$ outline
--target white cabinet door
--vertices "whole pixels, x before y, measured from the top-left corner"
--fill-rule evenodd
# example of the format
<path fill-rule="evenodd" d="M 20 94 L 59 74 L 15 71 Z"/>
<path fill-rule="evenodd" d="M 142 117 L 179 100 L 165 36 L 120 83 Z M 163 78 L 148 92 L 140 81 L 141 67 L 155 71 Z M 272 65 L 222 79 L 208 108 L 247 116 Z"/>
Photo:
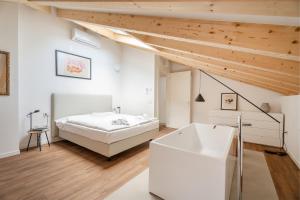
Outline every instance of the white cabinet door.
<path fill-rule="evenodd" d="M 188 125 L 190 122 L 190 113 L 191 105 L 190 107 L 191 91 L 191 71 L 184 71 L 186 72 L 182 72 L 170 73 L 167 77 L 167 81 L 166 85 L 167 89 L 167 93 L 166 98 L 167 102 L 166 107 L 167 105 L 166 119 L 166 123 L 167 127 L 178 128 Z"/>

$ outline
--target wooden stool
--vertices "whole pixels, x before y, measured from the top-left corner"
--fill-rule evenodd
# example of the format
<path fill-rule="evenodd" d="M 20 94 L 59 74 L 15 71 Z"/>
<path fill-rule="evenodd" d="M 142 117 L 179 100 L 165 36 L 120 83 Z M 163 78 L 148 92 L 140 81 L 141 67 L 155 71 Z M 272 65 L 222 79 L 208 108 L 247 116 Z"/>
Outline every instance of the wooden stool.
<path fill-rule="evenodd" d="M 27 151 L 28 151 L 32 135 L 35 134 L 36 134 L 37 138 L 37 148 L 38 146 L 41 152 L 41 134 L 44 133 L 45 133 L 49 147 L 50 147 L 50 145 L 47 134 L 48 129 L 47 128 L 43 128 L 41 129 L 33 129 L 28 131 L 28 134 L 30 134 L 30 136 L 27 147 Z"/>

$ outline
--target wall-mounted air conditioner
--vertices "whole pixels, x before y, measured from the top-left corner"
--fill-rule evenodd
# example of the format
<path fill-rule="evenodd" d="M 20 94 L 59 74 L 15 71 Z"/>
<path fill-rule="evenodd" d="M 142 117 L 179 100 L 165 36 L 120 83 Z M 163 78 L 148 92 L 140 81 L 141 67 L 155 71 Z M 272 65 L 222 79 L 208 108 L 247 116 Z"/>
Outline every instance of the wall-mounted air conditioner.
<path fill-rule="evenodd" d="M 98 38 L 98 37 L 88 33 L 75 28 L 72 31 L 72 40 L 80 43 L 86 45 L 99 49 L 101 46 L 100 38 Z"/>

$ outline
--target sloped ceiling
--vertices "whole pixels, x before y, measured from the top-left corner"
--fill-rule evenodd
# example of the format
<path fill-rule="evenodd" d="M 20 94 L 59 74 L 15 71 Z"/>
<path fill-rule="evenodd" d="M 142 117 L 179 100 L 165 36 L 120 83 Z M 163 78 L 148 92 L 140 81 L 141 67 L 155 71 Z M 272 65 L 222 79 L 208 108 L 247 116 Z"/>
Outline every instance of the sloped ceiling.
<path fill-rule="evenodd" d="M 173 61 L 192 67 L 199 68 L 207 72 L 271 90 L 287 95 L 300 94 L 300 50 L 299 46 L 300 36 L 300 9 L 299 0 L 231 0 L 216 0 L 212 1 L 198 0 L 77 0 L 21 0 L 21 2 L 40 10 L 50 12 L 55 8 L 57 16 L 73 22 L 116 41 L 154 51 L 159 55 Z M 130 35 L 118 34 L 107 27 L 125 31 Z M 142 41 L 146 45 L 141 45 Z"/>

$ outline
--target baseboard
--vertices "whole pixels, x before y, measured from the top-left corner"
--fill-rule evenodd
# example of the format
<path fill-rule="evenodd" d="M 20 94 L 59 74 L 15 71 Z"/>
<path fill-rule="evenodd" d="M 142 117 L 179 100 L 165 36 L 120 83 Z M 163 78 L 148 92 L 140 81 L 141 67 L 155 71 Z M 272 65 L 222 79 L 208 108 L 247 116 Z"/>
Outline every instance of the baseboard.
<path fill-rule="evenodd" d="M 20 150 L 15 150 L 17 151 L 8 152 L 0 154 L 0 159 L 2 158 L 11 157 L 9 156 L 19 155 L 20 154 Z"/>
<path fill-rule="evenodd" d="M 52 142 L 56 142 L 64 140 L 64 139 L 57 136 L 57 137 L 52 138 Z"/>
<path fill-rule="evenodd" d="M 288 154 L 292 160 L 296 165 L 298 168 L 299 170 L 300 168 L 300 162 L 298 161 L 297 160 L 294 155 L 290 152 L 287 151 Z"/>
<path fill-rule="evenodd" d="M 56 142 L 64 140 L 65 139 L 63 139 L 59 137 L 53 137 L 55 138 L 51 137 L 53 138 L 49 138 L 50 142 L 49 140 L 50 144 Z M 21 144 L 20 147 L 21 151 L 22 150 L 28 149 L 27 148 L 28 141 L 25 141 L 27 142 Z M 37 147 L 36 140 L 37 139 L 32 139 L 32 141 L 30 143 L 29 147 Z M 43 145 L 48 144 L 48 143 L 45 137 L 44 136 L 41 140 L 41 145 Z"/>

